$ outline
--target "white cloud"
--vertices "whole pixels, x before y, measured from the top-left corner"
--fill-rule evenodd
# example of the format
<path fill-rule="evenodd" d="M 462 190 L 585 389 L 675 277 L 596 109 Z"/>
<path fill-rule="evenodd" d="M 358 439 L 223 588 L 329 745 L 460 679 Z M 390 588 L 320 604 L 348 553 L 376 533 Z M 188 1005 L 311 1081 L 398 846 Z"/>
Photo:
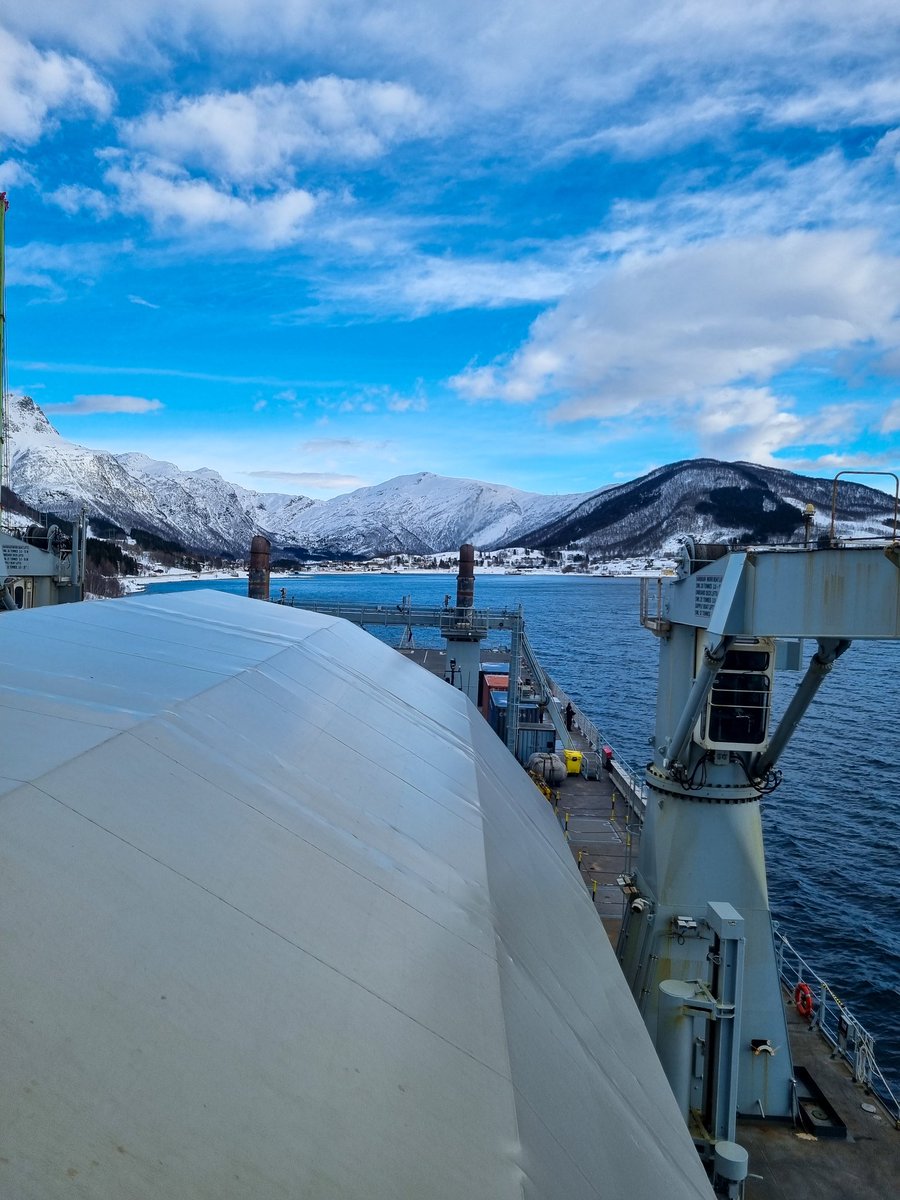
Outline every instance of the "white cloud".
<path fill-rule="evenodd" d="M 894 400 L 888 407 L 883 415 L 879 428 L 881 433 L 888 434 L 900 431 L 900 400 Z"/>
<path fill-rule="evenodd" d="M 34 174 L 26 164 L 20 161 L 12 159 L 8 159 L 0 162 L 0 190 L 9 191 L 14 188 L 36 185 L 36 180 Z"/>
<path fill-rule="evenodd" d="M 427 410 L 428 404 L 424 396 L 418 395 L 416 396 L 398 396 L 390 399 L 387 403 L 388 410 L 394 413 L 419 412 L 423 412 Z"/>
<path fill-rule="evenodd" d="M 528 341 L 507 361 L 467 369 L 450 382 L 470 399 L 498 399 L 520 404 L 553 397 L 557 419 L 602 418 L 650 411 L 669 412 L 729 385 L 764 382 L 807 356 L 873 343 L 887 347 L 900 342 L 896 313 L 900 304 L 900 280 L 896 260 L 875 250 L 873 237 L 863 232 L 812 232 L 714 242 L 682 247 L 656 255 L 631 254 L 598 273 L 590 284 L 576 289 L 533 324 Z"/>
<path fill-rule="evenodd" d="M 46 372 L 70 374 L 121 376 L 131 377 L 138 376 L 160 377 L 238 385 L 252 385 L 272 387 L 300 387 L 323 386 L 320 382 L 305 380 L 286 380 L 271 376 L 243 375 L 229 375 L 210 372 L 190 371 L 176 368 L 141 365 L 131 366 L 89 363 L 50 361 L 28 361 L 19 364 L 23 369 Z"/>
<path fill-rule="evenodd" d="M 145 65 L 165 69 L 167 52 L 179 49 L 197 50 L 201 47 L 248 51 L 263 46 L 284 48 L 286 38 L 295 41 L 311 30 L 319 5 L 310 0 L 183 0 L 144 0 L 139 4 L 124 4 L 117 0 L 42 0 L 40 4 L 8 6 L 3 18 L 10 27 L 41 40 L 49 38 L 76 48 L 92 57 L 108 61 L 138 59 Z"/>
<path fill-rule="evenodd" d="M 397 414 L 428 411 L 428 402 L 423 383 L 419 379 L 411 393 L 401 393 L 387 385 L 370 385 L 346 394 L 341 393 L 333 397 L 319 396 L 316 403 L 320 409 L 344 414 L 360 412 L 366 414 L 389 412 Z M 348 446 L 351 442 L 339 443 Z"/>
<path fill-rule="evenodd" d="M 369 238 L 366 217 L 343 219 L 324 209 L 315 229 L 318 245 L 333 244 L 343 270 L 321 276 L 316 283 L 317 304 L 286 315 L 285 319 L 302 321 L 329 313 L 334 306 L 357 311 L 412 316 L 470 308 L 485 309 L 545 303 L 560 299 L 596 277 L 605 265 L 643 253 L 650 256 L 700 243 L 782 235 L 793 229 L 864 228 L 888 230 L 899 227 L 900 193 L 893 159 L 900 158 L 900 130 L 883 137 L 868 154 L 850 160 L 834 149 L 796 165 L 771 157 L 746 172 L 736 172 L 726 181 L 694 171 L 670 179 L 665 189 L 650 199 L 616 201 L 602 225 L 574 236 L 519 239 L 495 243 L 486 252 L 438 255 L 421 251 L 417 246 L 442 234 L 433 224 L 374 222 Z"/>
<path fill-rule="evenodd" d="M 613 150 L 621 158 L 642 159 L 661 152 L 670 153 L 692 143 L 711 137 L 718 141 L 727 139 L 737 123 L 746 117 L 748 107 L 759 107 L 759 101 L 731 94 L 724 90 L 721 94 L 709 93 L 687 98 L 682 102 L 671 105 L 652 105 L 632 119 L 607 125 L 595 132 L 570 139 L 557 147 L 552 156 L 563 158 L 582 156 L 604 150 Z"/>
<path fill-rule="evenodd" d="M 41 51 L 0 28 L 0 142 L 27 145 L 36 142 L 55 120 L 88 112 L 102 117 L 111 112 L 113 93 L 87 63 L 77 58 L 52 51 Z"/>
<path fill-rule="evenodd" d="M 820 90 L 816 89 L 805 90 L 787 99 L 772 110 L 769 116 L 772 123 L 834 129 L 855 124 L 895 124 L 900 118 L 900 82 L 894 73 L 879 77 L 857 79 L 853 86 L 837 86 L 831 81 Z"/>
<path fill-rule="evenodd" d="M 352 489 L 367 486 L 367 481 L 357 476 L 333 472 L 298 472 L 271 470 L 257 470 L 244 473 L 254 478 L 276 481 L 323 490 L 335 490 Z"/>
<path fill-rule="evenodd" d="M 378 76 L 397 80 L 439 100 L 442 111 L 456 115 L 505 110 L 509 119 L 501 126 L 473 125 L 473 136 L 507 139 L 511 128 L 537 138 L 588 137 L 599 130 L 632 127 L 655 140 L 659 129 L 653 114 L 667 113 L 677 131 L 693 124 L 698 135 L 716 134 L 724 107 L 751 113 L 761 91 L 773 97 L 771 120 L 828 121 L 829 110 L 850 111 L 861 120 L 882 118 L 895 104 L 898 9 L 891 0 L 822 0 L 812 8 L 806 0 L 759 0 L 753 5 L 712 3 L 708 0 L 643 0 L 608 0 L 602 5 L 585 6 L 582 0 L 518 0 L 513 4 L 484 5 L 483 0 L 458 0 L 453 5 L 424 4 L 419 0 L 345 0 L 327 5 L 309 0 L 144 0 L 139 5 L 107 0 L 42 0 L 40 4 L 7 6 L 6 22 L 24 35 L 69 46 L 95 60 L 139 60 L 142 70 L 166 71 L 172 56 L 187 51 L 198 61 L 238 52 L 249 61 L 297 60 L 314 55 L 323 72 L 334 69 L 354 78 Z"/>
<path fill-rule="evenodd" d="M 316 438 L 306 440 L 299 444 L 298 451 L 302 454 L 308 456 L 325 456 L 350 453 L 359 454 L 382 454 L 391 444 L 386 441 L 368 441 L 364 439 L 349 437 L 340 438 Z"/>
<path fill-rule="evenodd" d="M 160 305 L 149 301 L 137 295 L 129 294 L 127 298 L 129 302 L 135 305 L 152 309 L 159 309 Z"/>
<path fill-rule="evenodd" d="M 871 153 L 848 160 L 842 152 L 833 148 L 810 160 L 793 163 L 771 156 L 753 170 L 724 182 L 712 178 L 688 176 L 649 200 L 617 202 L 612 212 L 609 242 L 623 252 L 641 249 L 651 252 L 708 239 L 784 234 L 792 229 L 863 228 L 890 230 L 896 227 L 900 208 L 894 159 L 898 149 L 897 137 L 889 133 L 872 148 Z"/>
<path fill-rule="evenodd" d="M 218 67 L 239 53 L 254 56 L 252 70 L 275 79 L 289 60 L 293 74 L 316 63 L 310 77 L 236 90 L 213 87 L 196 96 L 171 95 L 142 114 L 120 122 L 121 151 L 109 169 L 110 195 L 77 184 L 57 189 L 49 198 L 69 211 L 141 213 L 162 236 L 232 238 L 238 248 L 276 249 L 315 237 L 317 254 L 354 254 L 379 264 L 377 273 L 314 278 L 319 295 L 377 310 L 417 315 L 440 310 L 548 302 L 568 292 L 576 265 L 539 251 L 450 257 L 430 248 L 450 240 L 440 230 L 424 254 L 398 238 L 392 263 L 381 238 L 389 221 L 333 220 L 344 199 L 339 182 L 329 194 L 295 184 L 298 168 L 330 170 L 373 162 L 410 138 L 463 132 L 466 144 L 432 141 L 433 154 L 406 186 L 411 192 L 459 166 L 462 174 L 500 147 L 508 160 L 527 148 L 532 156 L 609 151 L 631 158 L 672 151 L 693 141 L 730 138 L 739 123 L 771 125 L 793 121 L 810 96 L 842 113 L 851 97 L 862 110 L 888 114 L 898 15 L 886 0 L 860 0 L 859 6 L 824 1 L 812 16 L 800 0 L 764 1 L 751 10 L 688 0 L 677 6 L 648 0 L 639 13 L 622 0 L 587 15 L 578 0 L 488 6 L 468 0 L 446 7 L 394 0 L 375 6 L 356 0 L 334 5 L 262 0 L 146 0 L 139 6 L 92 0 L 90 20 L 80 19 L 77 0 L 49 0 L 7 18 L 25 35 L 54 39 L 123 68 L 116 55 L 139 58 L 146 75 L 165 68 L 166 87 L 178 76 L 173 57 L 184 50 Z M 713 188 L 692 187 L 646 206 L 641 228 L 639 206 L 620 206 L 611 221 L 624 246 L 663 241 L 680 214 L 697 226 L 704 221 L 754 229 L 832 219 L 837 208 L 798 175 L 789 193 L 774 181 L 724 188 L 729 202 L 716 212 Z M 848 224 L 869 193 L 853 189 L 859 170 L 837 156 L 831 194 Z M 847 53 L 857 41 L 873 48 L 864 68 Z M 672 217 L 663 234 L 652 221 L 653 208 Z M 399 210 L 405 203 L 392 180 L 390 198 Z M 818 107 L 808 119 L 822 123 Z"/>
<path fill-rule="evenodd" d="M 362 162 L 381 156 L 394 142 L 426 131 L 430 122 L 424 101 L 411 88 L 397 83 L 339 78 L 333 75 L 288 84 L 261 85 L 247 92 L 214 93 L 165 101 L 161 110 L 121 124 L 120 130 L 123 144 L 171 163 L 202 170 L 224 180 L 260 186 L 292 180 L 296 164 L 317 159 Z"/>
<path fill-rule="evenodd" d="M 113 211 L 113 205 L 109 197 L 97 189 L 79 184 L 69 184 L 60 187 L 46 194 L 45 199 L 71 215 L 87 210 L 102 219 L 110 216 Z"/>
<path fill-rule="evenodd" d="M 777 395 L 767 388 L 737 387 L 720 389 L 706 394 L 697 405 L 673 414 L 674 424 L 695 440 L 698 452 L 724 460 L 740 460 L 771 465 L 786 465 L 785 461 L 775 456 L 786 447 L 845 444 L 856 439 L 864 424 L 864 411 L 858 404 L 825 405 L 813 412 L 799 412 L 792 398 Z"/>
<path fill-rule="evenodd" d="M 95 278 L 112 258 L 128 252 L 131 248 L 129 243 L 106 244 L 87 242 L 64 246 L 32 241 L 23 245 L 8 247 L 7 285 L 33 287 L 46 292 L 45 299 L 56 301 L 64 299 L 66 294 L 59 282 L 60 277 L 87 280 Z"/>
<path fill-rule="evenodd" d="M 268 401 L 262 398 L 260 398 L 254 402 L 253 407 L 253 411 L 256 412 L 262 411 L 268 406 Z"/>
<path fill-rule="evenodd" d="M 70 402 L 44 404 L 44 411 L 51 414 L 80 415 L 108 414 L 113 413 L 140 414 L 159 410 L 165 407 L 160 400 L 126 395 L 101 394 L 103 395 L 78 395 Z"/>
<path fill-rule="evenodd" d="M 521 258 L 491 259 L 473 257 L 439 258 L 408 248 L 393 262 L 379 270 L 367 270 L 322 286 L 320 290 L 323 299 L 336 298 L 343 304 L 359 305 L 366 309 L 407 313 L 415 315 L 468 308 L 499 308 L 513 305 L 543 303 L 560 297 L 569 289 L 580 268 L 575 247 L 537 244 L 520 251 Z M 515 248 L 509 248 L 507 253 L 515 255 Z"/>
<path fill-rule="evenodd" d="M 157 165 L 126 166 L 116 161 L 106 170 L 106 181 L 117 190 L 119 207 L 125 212 L 145 216 L 159 235 L 183 237 L 197 235 L 221 238 L 227 236 L 241 245 L 268 250 L 292 244 L 300 239 L 316 203 L 315 198 L 304 189 L 291 189 L 261 197 L 244 197 L 216 187 L 207 180 L 166 172 Z"/>
<path fill-rule="evenodd" d="M 871 157 L 874 164 L 886 163 L 893 172 L 900 173 L 900 128 L 895 128 L 888 131 L 876 144 Z"/>

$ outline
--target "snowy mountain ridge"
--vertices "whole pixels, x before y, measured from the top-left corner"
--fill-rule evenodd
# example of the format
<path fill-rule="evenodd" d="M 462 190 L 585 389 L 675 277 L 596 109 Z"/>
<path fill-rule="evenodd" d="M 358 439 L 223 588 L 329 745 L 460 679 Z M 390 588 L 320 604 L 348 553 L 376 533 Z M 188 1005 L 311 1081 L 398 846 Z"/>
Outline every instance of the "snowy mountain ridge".
<path fill-rule="evenodd" d="M 479 481 L 448 478 L 425 472 L 402 476 L 322 502 L 303 496 L 258 492 L 230 483 L 208 467 L 189 472 L 138 452 L 115 454 L 91 450 L 64 440 L 29 396 L 9 397 L 10 486 L 33 507 L 61 512 L 85 506 L 90 515 L 105 519 L 127 531 L 136 526 L 206 552 L 245 555 L 253 534 L 262 533 L 277 547 L 302 547 L 314 555 L 370 555 L 395 552 L 432 553 L 456 548 L 466 540 L 482 545 L 520 542 L 531 530 L 570 511 L 584 496 L 546 496 Z"/>
<path fill-rule="evenodd" d="M 829 528 L 833 483 L 749 463 L 725 463 L 710 459 L 687 460 L 661 467 L 636 480 L 586 493 L 549 496 L 480 481 L 439 476 L 427 471 L 401 476 L 324 501 L 298 495 L 259 492 L 239 487 L 209 468 L 187 471 L 137 452 L 115 454 L 92 450 L 63 439 L 29 396 L 11 396 L 7 414 L 11 488 L 32 507 L 64 514 L 81 509 L 128 532 L 135 526 L 202 552 L 246 556 L 252 536 L 264 533 L 278 550 L 320 557 L 370 557 L 389 553 L 441 554 L 469 541 L 485 550 L 517 545 L 538 548 L 568 546 L 611 557 L 672 551 L 686 533 L 708 541 L 780 542 L 803 537 L 803 509 L 808 502 L 816 508 L 810 531 L 813 537 Z M 836 532 L 841 537 L 886 537 L 892 530 L 893 501 L 885 494 L 854 482 L 840 484 Z"/>
<path fill-rule="evenodd" d="M 586 497 L 570 514 L 535 530 L 526 544 L 533 546 L 576 543 L 581 549 L 617 556 L 663 551 L 672 553 L 687 534 L 706 542 L 742 541 L 752 544 L 803 540 L 805 505 L 812 504 L 809 535 L 812 540 L 830 530 L 834 481 L 798 475 L 785 470 L 741 462 L 729 463 L 711 459 L 692 459 L 665 465 L 638 479 Z M 853 481 L 840 482 L 834 534 L 842 539 L 890 537 L 893 527 L 893 500 L 884 493 Z"/>

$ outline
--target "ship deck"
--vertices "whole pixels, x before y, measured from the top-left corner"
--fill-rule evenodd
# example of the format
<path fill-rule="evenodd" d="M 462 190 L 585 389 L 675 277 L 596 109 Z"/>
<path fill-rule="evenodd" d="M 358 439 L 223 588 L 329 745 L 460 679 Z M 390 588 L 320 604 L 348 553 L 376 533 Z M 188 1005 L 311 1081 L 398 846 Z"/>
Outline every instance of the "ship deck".
<path fill-rule="evenodd" d="M 815 1136 L 789 1122 L 739 1119 L 736 1140 L 748 1150 L 750 1166 L 743 1200 L 884 1200 L 900 1190 L 900 1131 L 876 1098 L 853 1080 L 848 1064 L 831 1053 L 830 1045 L 797 1014 L 791 998 L 784 996 L 794 1067 L 805 1068 L 846 1127 L 846 1137 Z M 572 774 L 557 788 L 556 812 L 600 920 L 615 947 L 624 914 L 624 899 L 616 877 L 631 869 L 637 855 L 641 828 L 611 773 L 601 770 L 596 780 Z M 445 654 L 438 650 L 408 650 L 402 652 L 443 678 Z M 588 748 L 577 727 L 572 732 L 576 748 Z"/>
<path fill-rule="evenodd" d="M 744 1200 L 883 1200 L 900 1190 L 900 1133 L 879 1101 L 853 1080 L 848 1064 L 833 1054 L 827 1042 L 797 1013 L 791 999 L 784 996 L 794 1067 L 806 1068 L 846 1127 L 847 1138 L 814 1136 L 788 1122 L 739 1120 L 736 1139 L 749 1153 L 750 1171 Z M 568 839 L 589 892 L 597 882 L 595 906 L 607 932 L 615 946 L 623 915 L 623 897 L 615 877 L 629 869 L 639 846 L 640 828 L 620 796 L 613 800 L 615 787 L 605 771 L 597 781 L 570 776 L 560 789 L 559 815 L 563 826 L 568 813 Z"/>
<path fill-rule="evenodd" d="M 739 1120 L 736 1140 L 748 1150 L 751 1175 L 746 1192 L 747 1200 L 884 1200 L 900 1189 L 900 1133 L 875 1097 L 853 1081 L 847 1063 L 832 1055 L 826 1041 L 797 1014 L 792 1003 L 786 1001 L 790 1041 L 795 1069 L 805 1066 L 847 1129 L 847 1138 L 817 1137 L 786 1123 Z"/>

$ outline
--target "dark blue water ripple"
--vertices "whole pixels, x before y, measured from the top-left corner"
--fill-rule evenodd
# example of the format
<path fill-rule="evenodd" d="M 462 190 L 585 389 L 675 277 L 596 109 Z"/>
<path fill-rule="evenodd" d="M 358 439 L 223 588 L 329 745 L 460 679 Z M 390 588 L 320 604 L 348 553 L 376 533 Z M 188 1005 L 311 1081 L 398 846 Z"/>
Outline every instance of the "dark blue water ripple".
<path fill-rule="evenodd" d="M 897 755 L 898 709 L 900 705 L 900 643 L 855 643 L 836 665 L 782 758 L 783 784 L 762 806 L 772 912 L 797 949 L 877 1038 L 876 1054 L 883 1070 L 897 1083 L 900 1079 L 900 902 L 897 880 L 897 855 L 900 848 L 900 766 Z M 526 575 L 477 577 L 477 604 L 494 607 L 524 605 L 529 638 L 546 668 L 604 732 L 621 756 L 638 766 L 647 762 L 654 720 L 658 643 L 638 622 L 639 581 Z M 286 585 L 296 599 L 394 605 L 407 593 L 417 605 L 440 605 L 455 584 L 445 576 L 311 576 Z M 782 712 L 801 676 L 784 672 L 777 681 L 773 707 Z M 246 595 L 246 583 L 242 580 L 216 586 Z M 438 639 L 416 631 L 417 644 L 438 644 Z M 385 632 L 385 639 L 397 641 L 397 629 Z M 807 656 L 816 648 L 807 642 Z M 192 583 L 167 588 L 197 587 Z"/>

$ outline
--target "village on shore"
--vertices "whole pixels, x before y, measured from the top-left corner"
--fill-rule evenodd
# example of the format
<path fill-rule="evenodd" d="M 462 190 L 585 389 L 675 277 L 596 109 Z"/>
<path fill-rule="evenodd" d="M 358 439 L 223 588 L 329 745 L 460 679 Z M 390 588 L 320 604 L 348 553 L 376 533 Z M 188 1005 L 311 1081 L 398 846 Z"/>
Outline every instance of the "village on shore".
<path fill-rule="evenodd" d="M 517 546 L 495 551 L 475 551 L 475 569 L 480 574 L 520 576 L 532 575 L 572 575 L 608 578 L 629 578 L 670 574 L 674 569 L 674 557 L 662 555 L 645 555 L 620 559 L 612 559 L 576 550 L 554 550 L 546 552 Z M 291 563 L 279 558 L 272 563 L 272 580 L 288 580 L 316 575 L 456 574 L 458 569 L 458 550 L 425 555 L 396 553 L 365 560 L 328 560 Z M 141 559 L 141 574 L 126 576 L 122 581 L 126 592 L 140 591 L 156 583 L 202 580 L 211 582 L 246 577 L 248 564 L 240 562 L 224 567 L 197 563 L 194 570 L 177 563 L 164 565 L 154 559 Z"/>

